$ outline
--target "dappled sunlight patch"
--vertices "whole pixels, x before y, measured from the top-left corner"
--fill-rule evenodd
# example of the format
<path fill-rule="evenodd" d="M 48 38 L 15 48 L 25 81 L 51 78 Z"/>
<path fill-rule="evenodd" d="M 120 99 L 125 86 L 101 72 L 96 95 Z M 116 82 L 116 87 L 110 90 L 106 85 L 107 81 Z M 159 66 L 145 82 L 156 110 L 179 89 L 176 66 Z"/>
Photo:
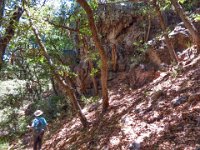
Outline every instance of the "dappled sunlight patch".
<path fill-rule="evenodd" d="M 68 130 L 65 128 L 64 128 L 59 132 L 58 137 L 60 138 L 64 138 L 65 137 Z"/>
<path fill-rule="evenodd" d="M 137 119 L 133 116 L 127 115 L 121 119 L 121 130 L 124 136 L 125 134 L 126 136 L 128 141 L 130 142 L 134 141 L 138 143 L 142 143 L 146 137 L 147 138 L 151 136 L 149 135 L 156 133 L 158 134 L 164 130 L 164 125 L 162 124 L 149 124 L 140 120 L 143 118 Z"/>
<path fill-rule="evenodd" d="M 133 101 L 133 98 L 130 96 L 128 96 L 123 99 L 126 101 Z"/>
<path fill-rule="evenodd" d="M 109 138 L 111 139 L 109 140 L 111 147 L 113 147 L 120 144 L 121 138 L 121 137 L 114 136 Z"/>
<path fill-rule="evenodd" d="M 152 84 L 154 84 L 160 81 L 169 74 L 166 72 L 162 72 L 158 75 L 160 76 L 158 77 L 152 81 Z"/>
<path fill-rule="evenodd" d="M 169 149 L 173 149 L 173 148 L 175 145 L 175 143 L 171 143 L 168 141 L 164 142 L 162 144 L 158 145 L 158 148 L 161 149 L 167 149 L 165 150 Z"/>

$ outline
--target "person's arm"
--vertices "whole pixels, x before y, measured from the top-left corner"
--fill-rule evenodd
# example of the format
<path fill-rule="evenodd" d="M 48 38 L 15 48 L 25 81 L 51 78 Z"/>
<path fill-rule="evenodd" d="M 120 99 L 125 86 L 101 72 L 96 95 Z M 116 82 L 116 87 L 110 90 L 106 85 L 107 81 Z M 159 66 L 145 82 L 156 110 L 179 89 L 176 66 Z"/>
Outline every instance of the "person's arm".
<path fill-rule="evenodd" d="M 46 127 L 46 130 L 48 128 L 48 124 L 45 118 L 44 119 L 44 123 Z"/>
<path fill-rule="evenodd" d="M 35 120 L 34 119 L 30 127 L 30 125 L 27 126 L 28 129 L 33 129 L 35 124 Z"/>
<path fill-rule="evenodd" d="M 43 118 L 43 121 L 45 126 L 45 130 L 49 131 L 47 130 L 49 130 L 48 125 L 48 124 L 45 118 Z"/>

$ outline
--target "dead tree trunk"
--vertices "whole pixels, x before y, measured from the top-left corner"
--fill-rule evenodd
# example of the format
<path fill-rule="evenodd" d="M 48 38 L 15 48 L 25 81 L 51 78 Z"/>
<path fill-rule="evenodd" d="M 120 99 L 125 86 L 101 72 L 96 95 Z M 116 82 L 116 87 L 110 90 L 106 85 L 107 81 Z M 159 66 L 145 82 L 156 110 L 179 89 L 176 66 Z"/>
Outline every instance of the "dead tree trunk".
<path fill-rule="evenodd" d="M 86 1 L 87 0 L 77 0 L 77 1 L 83 8 L 86 12 L 88 19 L 90 28 L 92 33 L 92 37 L 94 41 L 95 45 L 99 52 L 101 60 L 102 65 L 101 66 L 101 79 L 102 89 L 103 105 L 102 112 L 104 112 L 108 109 L 109 105 L 108 91 L 107 87 L 108 69 L 107 58 L 106 53 L 102 45 L 98 36 L 97 29 L 95 24 L 93 12 L 92 10 Z"/>
<path fill-rule="evenodd" d="M 176 63 L 178 62 L 178 59 L 173 47 L 173 46 L 168 36 L 167 29 L 167 27 L 166 27 L 164 19 L 161 12 L 158 3 L 157 5 L 157 0 L 153 0 L 153 5 L 155 8 L 157 14 L 159 18 L 161 27 L 163 31 L 164 36 L 166 44 L 168 48 L 171 59 Z"/>
<path fill-rule="evenodd" d="M 198 31 L 191 21 L 189 19 L 185 14 L 183 9 L 181 5 L 179 4 L 177 0 L 170 0 L 173 5 L 174 6 L 177 13 L 180 17 L 184 23 L 185 27 L 188 29 L 191 34 L 192 37 L 195 44 L 197 45 L 198 53 L 200 53 L 200 36 Z"/>

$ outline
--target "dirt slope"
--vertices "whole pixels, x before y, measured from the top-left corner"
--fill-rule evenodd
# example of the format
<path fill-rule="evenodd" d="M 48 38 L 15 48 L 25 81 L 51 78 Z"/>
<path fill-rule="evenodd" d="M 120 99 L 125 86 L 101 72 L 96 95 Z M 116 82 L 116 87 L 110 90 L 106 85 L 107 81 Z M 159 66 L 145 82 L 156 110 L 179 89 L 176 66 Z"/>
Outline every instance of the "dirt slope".
<path fill-rule="evenodd" d="M 134 90 L 130 89 L 128 85 L 124 84 L 126 73 L 121 73 L 112 83 L 113 86 L 109 89 L 110 107 L 108 111 L 102 116 L 100 115 L 101 106 L 97 105 L 93 105 L 84 110 L 86 116 L 91 124 L 87 130 L 82 129 L 82 127 L 78 118 L 68 121 L 63 119 L 61 128 L 52 135 L 47 135 L 48 140 L 46 140 L 43 149 L 46 150 L 89 150 L 96 149 L 101 150 L 106 150 L 110 149 L 115 150 L 139 149 L 150 150 L 154 149 L 165 150 L 177 149 L 184 150 L 197 149 L 200 142 L 200 118 L 199 114 L 200 110 L 200 69 L 199 67 L 200 57 L 192 56 L 188 57 L 187 52 L 195 49 L 188 49 L 182 53 L 182 61 L 180 65 L 167 68 L 166 72 L 160 72 L 157 78 L 152 82 L 139 89 Z"/>

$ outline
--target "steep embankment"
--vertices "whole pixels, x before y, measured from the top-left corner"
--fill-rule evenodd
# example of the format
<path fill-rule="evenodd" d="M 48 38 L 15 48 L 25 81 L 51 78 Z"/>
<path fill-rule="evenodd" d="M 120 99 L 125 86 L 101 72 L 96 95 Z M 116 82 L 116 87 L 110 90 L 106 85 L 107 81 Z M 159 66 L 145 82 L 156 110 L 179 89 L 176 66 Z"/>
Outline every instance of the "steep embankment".
<path fill-rule="evenodd" d="M 200 90 L 199 86 L 200 80 L 200 69 L 198 65 L 200 61 L 200 57 L 195 56 L 190 53 L 195 51 L 193 47 L 182 52 L 181 56 L 182 60 L 181 64 L 173 67 L 169 66 L 165 68 L 166 72 L 158 72 L 156 77 L 153 82 L 147 84 L 139 89 L 133 90 L 127 84 L 127 73 L 119 73 L 117 78 L 112 81 L 112 87 L 109 89 L 110 105 L 109 109 L 102 117 L 100 113 L 101 107 L 97 104 L 91 106 L 84 110 L 87 118 L 91 123 L 88 129 L 83 130 L 78 118 L 64 121 L 59 129 L 52 135 L 47 135 L 43 150 L 44 149 L 52 150 L 79 149 L 84 150 L 95 149 L 111 149 L 115 150 L 120 149 L 168 149 L 193 149 L 198 146 L 200 139 L 199 127 L 200 121 L 199 117 L 200 107 Z"/>

